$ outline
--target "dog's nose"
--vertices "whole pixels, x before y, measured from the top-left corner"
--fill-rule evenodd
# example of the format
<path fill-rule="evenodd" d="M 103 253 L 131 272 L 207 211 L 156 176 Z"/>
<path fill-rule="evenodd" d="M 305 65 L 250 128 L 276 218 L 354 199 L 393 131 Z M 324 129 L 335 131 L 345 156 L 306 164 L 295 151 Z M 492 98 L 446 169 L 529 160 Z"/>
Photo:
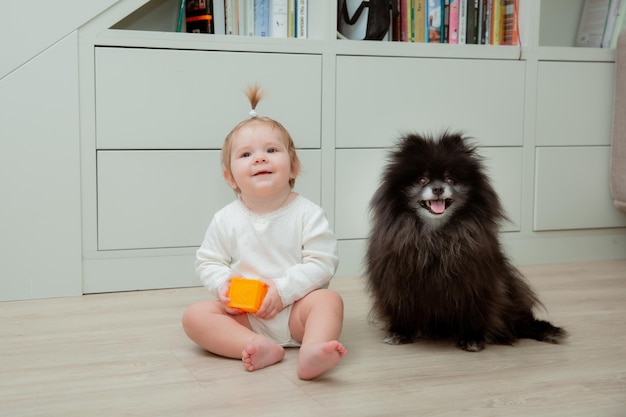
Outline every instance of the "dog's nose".
<path fill-rule="evenodd" d="M 437 196 L 441 196 L 442 195 L 444 191 L 443 187 L 433 187 L 432 190 L 433 194 Z"/>

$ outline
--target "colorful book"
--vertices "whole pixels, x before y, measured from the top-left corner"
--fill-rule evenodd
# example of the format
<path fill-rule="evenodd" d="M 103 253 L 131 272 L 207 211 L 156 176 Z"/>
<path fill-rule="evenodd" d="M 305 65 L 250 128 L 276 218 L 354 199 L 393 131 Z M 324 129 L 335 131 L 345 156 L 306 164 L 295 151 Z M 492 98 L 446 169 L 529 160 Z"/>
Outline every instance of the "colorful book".
<path fill-rule="evenodd" d="M 466 44 L 467 17 L 467 8 L 468 0 L 459 0 L 458 25 L 458 44 Z"/>
<path fill-rule="evenodd" d="M 479 26 L 480 6 L 481 0 L 468 0 L 467 4 L 466 35 L 466 44 L 478 44 L 479 36 Z"/>
<path fill-rule="evenodd" d="M 270 27 L 269 29 L 270 37 L 279 38 L 288 38 L 288 8 L 289 0 L 270 0 L 269 15 Z"/>
<path fill-rule="evenodd" d="M 297 38 L 303 38 L 303 39 L 308 37 L 308 0 L 297 0 L 296 19 L 296 34 Z"/>
<path fill-rule="evenodd" d="M 453 44 L 459 44 L 459 8 L 460 0 L 450 0 L 449 11 L 449 28 L 448 43 Z"/>
<path fill-rule="evenodd" d="M 413 21 L 414 41 L 423 43 L 425 40 L 427 30 L 426 21 L 426 0 L 413 0 Z"/>
<path fill-rule="evenodd" d="M 190 33 L 207 33 L 214 34 L 213 18 L 213 0 L 187 0 L 185 4 L 185 13 L 186 31 Z"/>
<path fill-rule="evenodd" d="M 519 33 L 518 10 L 519 5 L 518 2 L 520 0 L 504 0 L 504 13 L 503 36 L 503 45 L 519 45 Z"/>
<path fill-rule="evenodd" d="M 428 20 L 427 23 L 428 30 L 427 32 L 427 36 L 425 41 L 431 43 L 441 43 L 442 39 L 443 19 L 442 0 L 427 0 L 427 6 L 426 15 Z"/>
<path fill-rule="evenodd" d="M 255 36 L 264 37 L 269 37 L 269 0 L 255 0 Z"/>
<path fill-rule="evenodd" d="M 450 0 L 443 0 L 442 8 L 443 12 L 442 32 L 441 35 L 442 43 L 449 43 L 449 29 L 450 7 Z"/>
<path fill-rule="evenodd" d="M 494 45 L 500 45 L 502 41 L 502 34 L 503 30 L 502 27 L 504 19 L 503 18 L 503 12 L 504 8 L 502 4 L 501 0 L 492 0 L 491 6 L 490 17 L 491 18 L 490 25 L 490 31 L 489 44 Z"/>

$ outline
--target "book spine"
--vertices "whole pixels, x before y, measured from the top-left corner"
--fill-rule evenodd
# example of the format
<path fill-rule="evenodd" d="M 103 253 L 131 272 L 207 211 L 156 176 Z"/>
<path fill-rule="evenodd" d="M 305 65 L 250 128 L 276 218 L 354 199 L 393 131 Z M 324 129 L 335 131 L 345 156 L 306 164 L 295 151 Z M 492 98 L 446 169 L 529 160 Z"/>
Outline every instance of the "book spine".
<path fill-rule="evenodd" d="M 490 37 L 489 42 L 492 45 L 500 45 L 502 40 L 502 26 L 503 20 L 502 16 L 503 8 L 501 2 L 503 0 L 493 0 L 491 7 Z"/>
<path fill-rule="evenodd" d="M 296 24 L 297 34 L 297 38 L 301 38 L 303 39 L 308 37 L 308 0 L 298 0 L 297 3 L 296 17 L 297 21 Z"/>
<path fill-rule="evenodd" d="M 442 30 L 441 31 L 441 43 L 448 43 L 450 35 L 450 0 L 443 0 L 443 5 L 441 6 L 443 10 L 443 23 L 441 26 Z"/>
<path fill-rule="evenodd" d="M 255 6 L 254 10 L 255 14 L 255 35 L 262 37 L 269 37 L 269 0 L 255 0 Z"/>
<path fill-rule="evenodd" d="M 519 41 L 518 24 L 518 0 L 505 0 L 504 8 L 503 43 L 505 45 L 518 45 Z"/>
<path fill-rule="evenodd" d="M 296 38 L 296 27 L 295 29 L 296 21 L 296 0 L 288 0 L 288 8 L 287 31 L 287 36 L 290 38 Z"/>
<path fill-rule="evenodd" d="M 467 17 L 467 8 L 468 0 L 459 0 L 459 6 L 458 29 L 458 44 L 466 44 Z"/>
<path fill-rule="evenodd" d="M 441 35 L 443 30 L 442 19 L 443 16 L 442 5 L 443 0 L 427 0 L 427 23 L 428 29 L 426 42 L 433 43 L 440 43 L 442 39 Z"/>
<path fill-rule="evenodd" d="M 270 37 L 281 38 L 287 38 L 288 34 L 288 0 L 270 0 L 269 17 Z"/>
<path fill-rule="evenodd" d="M 604 30 L 603 37 L 601 45 L 602 48 L 609 48 L 610 46 L 617 17 L 620 6 L 620 0 L 611 0 L 608 13 Z"/>
<path fill-rule="evenodd" d="M 205 33 L 214 34 L 213 17 L 213 0 L 194 1 L 190 0 L 185 3 L 185 15 L 186 31 L 190 33 Z"/>
<path fill-rule="evenodd" d="M 610 45 L 610 48 L 615 48 L 617 45 L 617 40 L 622 29 L 623 29 L 626 22 L 625 16 L 626 14 L 626 0 L 622 0 L 618 13 Z"/>
<path fill-rule="evenodd" d="M 425 0 L 414 0 L 413 14 L 414 18 L 413 24 L 415 35 L 415 42 L 425 42 L 425 37 L 427 29 L 427 26 L 425 25 L 426 19 Z"/>
<path fill-rule="evenodd" d="M 244 32 L 246 36 L 255 36 L 255 7 L 254 0 L 245 0 L 245 32 Z"/>
<path fill-rule="evenodd" d="M 450 0 L 449 13 L 449 44 L 459 44 L 459 4 L 460 0 Z"/>
<path fill-rule="evenodd" d="M 234 11 L 235 13 L 234 0 L 225 0 L 225 27 L 227 35 L 235 35 L 235 22 L 235 18 Z"/>
<path fill-rule="evenodd" d="M 480 0 L 468 0 L 467 6 L 466 33 L 466 44 L 478 44 L 479 17 L 480 13 L 479 12 Z"/>

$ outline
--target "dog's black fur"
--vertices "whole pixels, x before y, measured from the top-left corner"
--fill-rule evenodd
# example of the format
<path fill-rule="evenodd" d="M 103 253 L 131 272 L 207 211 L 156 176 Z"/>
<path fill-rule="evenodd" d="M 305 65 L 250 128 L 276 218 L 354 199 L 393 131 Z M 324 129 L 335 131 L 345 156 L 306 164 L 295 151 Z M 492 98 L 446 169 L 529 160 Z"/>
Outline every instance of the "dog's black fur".
<path fill-rule="evenodd" d="M 412 134 L 404 135 L 391 155 L 379 187 L 371 201 L 372 224 L 366 258 L 367 286 L 373 302 L 372 316 L 383 325 L 387 333 L 385 341 L 391 344 L 410 343 L 419 338 L 434 339 L 451 339 L 461 348 L 468 351 L 481 351 L 487 344 L 513 344 L 521 337 L 559 344 L 566 336 L 566 331 L 546 321 L 536 319 L 533 310 L 541 304 L 533 290 L 504 254 L 498 238 L 499 223 L 505 218 L 499 199 L 488 179 L 475 147 L 461 134 L 445 132 L 437 138 Z"/>

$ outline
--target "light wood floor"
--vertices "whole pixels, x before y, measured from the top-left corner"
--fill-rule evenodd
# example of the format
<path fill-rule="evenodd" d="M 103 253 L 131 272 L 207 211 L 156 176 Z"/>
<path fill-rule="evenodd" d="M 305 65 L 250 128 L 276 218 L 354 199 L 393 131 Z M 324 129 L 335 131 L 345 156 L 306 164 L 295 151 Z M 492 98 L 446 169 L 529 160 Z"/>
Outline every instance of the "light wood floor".
<path fill-rule="evenodd" d="M 207 298 L 204 288 L 195 288 L 94 295 L 72 298 L 0 303 L 0 416 L 149 416 L 154 417 L 239 416 L 626 416 L 626 260 L 618 261 L 522 268 L 549 310 L 540 315 L 567 329 L 571 335 L 567 345 L 553 345 L 525 340 L 513 347 L 489 346 L 481 353 L 466 353 L 449 344 L 424 342 L 392 347 L 381 342 L 382 334 L 367 322 L 369 306 L 361 278 L 336 278 L 330 287 L 344 295 L 346 316 L 342 340 L 349 351 L 340 365 L 318 381 L 302 382 L 295 376 L 296 349 L 289 350 L 283 363 L 250 374 L 244 371 L 239 362 L 206 354 L 187 340 L 180 326 L 180 316 L 188 304 Z"/>

